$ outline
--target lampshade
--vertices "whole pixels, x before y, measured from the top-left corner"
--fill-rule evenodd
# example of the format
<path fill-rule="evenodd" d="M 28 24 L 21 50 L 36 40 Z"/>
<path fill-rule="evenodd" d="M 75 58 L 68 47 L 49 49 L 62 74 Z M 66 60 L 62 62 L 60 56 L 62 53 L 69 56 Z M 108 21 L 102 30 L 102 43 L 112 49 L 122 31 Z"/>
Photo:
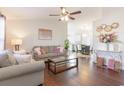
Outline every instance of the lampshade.
<path fill-rule="evenodd" d="M 20 39 L 12 39 L 11 41 L 11 45 L 21 45 L 22 44 L 22 40 Z"/>

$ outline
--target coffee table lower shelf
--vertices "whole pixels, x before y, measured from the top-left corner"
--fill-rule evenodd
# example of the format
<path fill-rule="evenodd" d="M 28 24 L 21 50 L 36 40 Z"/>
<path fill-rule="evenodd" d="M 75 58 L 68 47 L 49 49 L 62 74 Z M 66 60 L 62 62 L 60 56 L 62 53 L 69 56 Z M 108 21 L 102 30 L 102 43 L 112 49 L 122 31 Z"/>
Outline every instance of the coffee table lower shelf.
<path fill-rule="evenodd" d="M 56 61 L 56 62 L 50 59 L 49 58 L 48 65 L 48 69 L 55 74 L 57 74 L 70 69 L 77 67 L 78 69 L 78 58 L 72 58 L 74 59 L 69 59 L 58 61 Z M 67 68 L 61 69 L 63 70 L 57 71 L 58 66 L 59 67 L 63 67 L 61 66 L 65 65 L 72 62 L 71 61 L 71 60 L 75 60 L 75 63 L 77 63 L 73 66 Z M 53 69 L 52 70 L 52 68 L 53 68 Z"/>

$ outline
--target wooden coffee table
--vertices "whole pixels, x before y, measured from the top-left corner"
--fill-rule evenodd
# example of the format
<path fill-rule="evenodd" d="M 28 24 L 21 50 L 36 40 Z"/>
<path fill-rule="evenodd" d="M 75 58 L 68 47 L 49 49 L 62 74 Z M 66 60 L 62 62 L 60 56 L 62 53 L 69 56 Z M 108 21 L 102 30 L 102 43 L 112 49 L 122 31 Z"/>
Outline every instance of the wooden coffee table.
<path fill-rule="evenodd" d="M 72 68 L 78 67 L 78 58 L 76 57 L 68 57 L 63 56 L 59 57 L 50 59 L 48 59 L 48 69 L 55 74 L 68 70 Z M 71 60 L 76 60 L 72 62 L 75 62 L 75 65 L 67 68 L 62 69 L 64 70 L 57 71 L 57 68 L 59 68 L 63 66 L 63 65 L 67 65 L 68 63 L 71 64 L 72 63 Z M 52 68 L 53 68 L 53 69 L 52 70 Z"/>

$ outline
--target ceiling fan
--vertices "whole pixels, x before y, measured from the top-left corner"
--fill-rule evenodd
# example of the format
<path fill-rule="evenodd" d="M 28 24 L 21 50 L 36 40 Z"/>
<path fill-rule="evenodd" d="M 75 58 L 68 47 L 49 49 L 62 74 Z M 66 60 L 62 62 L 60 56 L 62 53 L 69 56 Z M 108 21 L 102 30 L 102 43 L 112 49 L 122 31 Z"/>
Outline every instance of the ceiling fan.
<path fill-rule="evenodd" d="M 59 22 L 60 21 L 68 21 L 69 19 L 74 20 L 75 20 L 74 16 L 73 18 L 72 15 L 81 14 L 81 11 L 70 12 L 65 9 L 64 7 L 60 7 L 61 11 L 61 13 L 59 14 L 49 14 L 49 16 L 60 16 Z"/>

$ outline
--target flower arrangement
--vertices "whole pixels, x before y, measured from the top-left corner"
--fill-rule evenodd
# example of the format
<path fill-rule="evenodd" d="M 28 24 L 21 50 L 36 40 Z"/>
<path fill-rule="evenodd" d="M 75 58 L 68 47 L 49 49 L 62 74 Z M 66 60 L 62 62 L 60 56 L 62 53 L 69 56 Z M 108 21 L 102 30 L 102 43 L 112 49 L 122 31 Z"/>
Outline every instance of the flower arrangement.
<path fill-rule="evenodd" d="M 117 38 L 117 36 L 115 32 L 108 34 L 100 34 L 99 37 L 99 41 L 103 43 L 107 43 L 116 42 Z"/>
<path fill-rule="evenodd" d="M 113 23 L 110 25 L 103 24 L 97 27 L 96 31 L 100 33 L 98 37 L 100 38 L 98 38 L 100 42 L 105 43 L 109 43 L 116 42 L 117 41 L 117 37 L 116 33 L 111 30 L 116 29 L 119 27 L 119 23 Z"/>

